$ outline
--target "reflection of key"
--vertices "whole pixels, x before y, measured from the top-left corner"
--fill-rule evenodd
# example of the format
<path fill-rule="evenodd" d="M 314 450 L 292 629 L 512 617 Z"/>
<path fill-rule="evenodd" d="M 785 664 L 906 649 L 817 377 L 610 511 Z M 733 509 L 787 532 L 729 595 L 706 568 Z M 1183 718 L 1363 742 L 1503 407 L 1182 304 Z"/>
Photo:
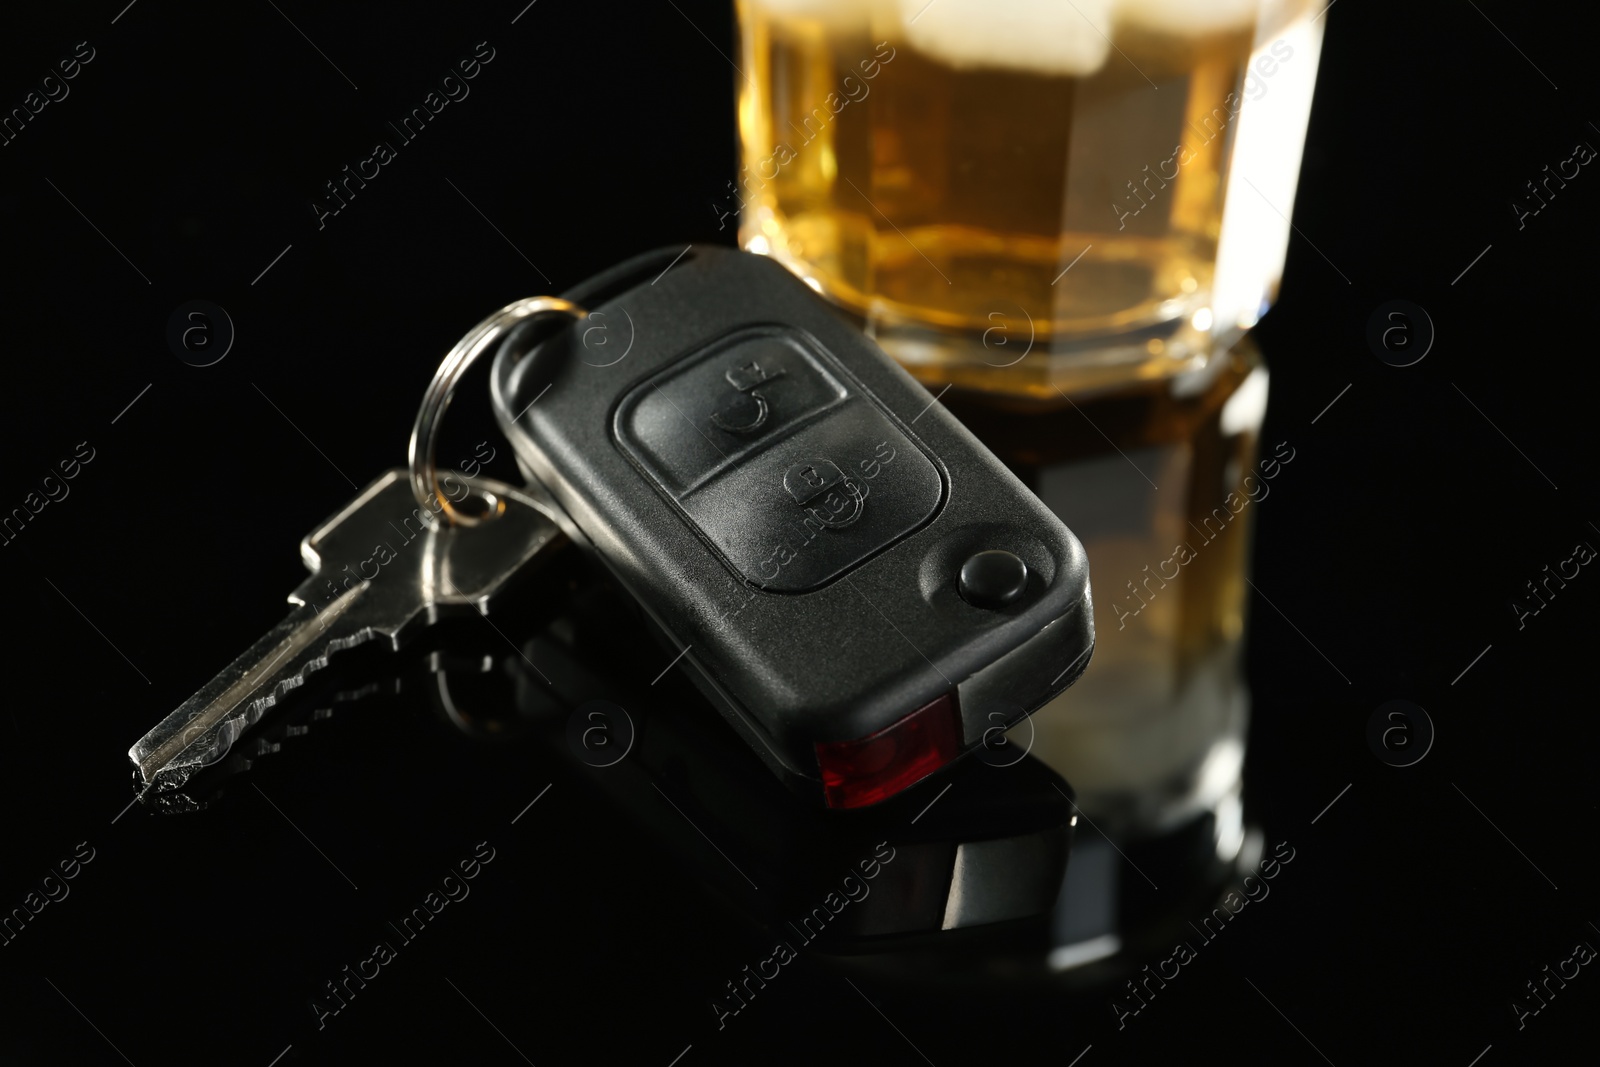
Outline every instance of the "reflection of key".
<path fill-rule="evenodd" d="M 289 598 L 294 607 L 289 616 L 129 749 L 137 786 L 162 792 L 182 787 L 194 772 L 223 758 L 235 740 L 280 699 L 326 663 L 331 654 L 381 636 L 396 650 L 426 627 L 448 616 L 488 610 L 501 591 L 531 570 L 546 550 L 566 541 L 554 524 L 523 492 L 487 479 L 468 480 L 476 499 L 492 494 L 501 513 L 470 527 L 452 526 L 416 504 L 404 470 L 391 470 L 371 484 L 357 498 L 302 541 L 302 557 L 313 573 Z"/>

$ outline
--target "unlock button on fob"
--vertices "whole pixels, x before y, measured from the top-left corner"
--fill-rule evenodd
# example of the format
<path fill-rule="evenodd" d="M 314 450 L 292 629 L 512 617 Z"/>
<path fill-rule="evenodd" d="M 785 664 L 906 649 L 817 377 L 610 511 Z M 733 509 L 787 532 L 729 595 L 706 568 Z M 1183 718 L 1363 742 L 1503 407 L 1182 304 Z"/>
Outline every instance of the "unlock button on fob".
<path fill-rule="evenodd" d="M 826 367 L 810 341 L 775 327 L 746 330 L 715 343 L 630 391 L 621 402 L 614 427 L 618 441 L 668 494 L 682 498 L 724 469 L 743 463 L 801 425 L 843 402 L 849 394 L 843 382 Z"/>

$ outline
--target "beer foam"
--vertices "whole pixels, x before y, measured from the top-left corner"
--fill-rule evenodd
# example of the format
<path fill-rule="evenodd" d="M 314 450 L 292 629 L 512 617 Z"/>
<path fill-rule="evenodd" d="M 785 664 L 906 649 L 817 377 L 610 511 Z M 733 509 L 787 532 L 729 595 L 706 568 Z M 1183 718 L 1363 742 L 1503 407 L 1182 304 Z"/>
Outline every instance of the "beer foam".
<path fill-rule="evenodd" d="M 1104 64 L 1110 52 L 1112 23 L 1117 0 L 958 0 L 898 0 L 903 34 L 910 44 L 924 54 L 958 69 L 985 68 L 1014 69 L 1038 73 L 1081 76 L 1093 73 Z"/>
<path fill-rule="evenodd" d="M 1117 21 L 1147 29 L 1187 36 L 1244 28 L 1252 24 L 1258 14 L 1259 0 L 1117 0 Z"/>
<path fill-rule="evenodd" d="M 752 6 L 761 8 L 771 16 L 788 19 L 814 21 L 831 30 L 855 30 L 865 28 L 870 22 L 874 9 L 883 6 L 885 0 L 752 0 Z"/>

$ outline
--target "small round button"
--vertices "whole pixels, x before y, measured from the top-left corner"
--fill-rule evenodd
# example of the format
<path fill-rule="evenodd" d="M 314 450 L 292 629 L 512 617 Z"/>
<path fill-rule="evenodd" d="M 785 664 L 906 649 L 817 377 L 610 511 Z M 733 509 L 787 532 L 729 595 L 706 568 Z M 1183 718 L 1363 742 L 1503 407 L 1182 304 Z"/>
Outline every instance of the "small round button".
<path fill-rule="evenodd" d="M 976 553 L 966 560 L 959 573 L 959 592 L 967 602 L 982 608 L 997 608 L 1013 602 L 1021 596 L 1027 585 L 1028 569 L 1023 560 L 1014 554 L 1003 550 L 989 550 Z"/>

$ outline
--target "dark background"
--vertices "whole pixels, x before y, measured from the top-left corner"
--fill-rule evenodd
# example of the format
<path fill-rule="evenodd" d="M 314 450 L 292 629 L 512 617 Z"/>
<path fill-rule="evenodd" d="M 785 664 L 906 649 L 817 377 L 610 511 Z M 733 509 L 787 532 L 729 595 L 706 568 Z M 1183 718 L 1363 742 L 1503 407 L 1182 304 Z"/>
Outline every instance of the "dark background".
<path fill-rule="evenodd" d="M 285 1062 L 651 1063 L 756 1062 L 1035 1062 L 1137 1063 L 1195 1055 L 1254 1063 L 1539 1063 L 1590 1060 L 1599 981 L 1587 968 L 1519 1032 L 1510 1002 L 1583 939 L 1596 945 L 1594 618 L 1600 581 L 1588 567 L 1520 630 L 1508 601 L 1583 540 L 1597 546 L 1591 240 L 1600 211 L 1600 179 L 1587 167 L 1520 230 L 1511 202 L 1580 141 L 1600 147 L 1590 14 L 1521 4 L 1339 2 L 1331 12 L 1281 300 L 1256 331 L 1274 373 L 1265 441 L 1291 440 L 1298 459 L 1257 515 L 1254 604 L 1249 659 L 1254 694 L 1246 804 L 1270 842 L 1289 840 L 1298 860 L 1261 912 L 1120 1033 L 1102 995 L 860 987 L 807 962 L 719 1034 L 707 995 L 765 950 L 568 763 L 541 749 L 468 745 L 414 711 L 278 758 L 215 810 L 181 819 L 130 809 L 125 748 L 278 618 L 302 572 L 296 541 L 383 468 L 400 464 L 418 399 L 441 355 L 472 322 L 515 297 L 560 290 L 627 255 L 659 245 L 733 241 L 716 222 L 734 160 L 732 14 L 722 2 L 273 5 L 110 1 L 0 16 L 0 107 L 10 110 L 85 39 L 95 57 L 0 155 L 5 334 L 0 510 L 10 511 L 85 440 L 95 458 L 0 554 L 7 593 L 0 906 L 8 910 L 83 840 L 96 857 L 1 955 L 0 1062 L 98 1064 Z M 465 901 L 320 1033 L 304 1002 L 482 839 L 497 853 Z M 320 231 L 309 203 L 482 40 L 495 52 L 470 89 Z M 1404 770 L 1383 765 L 1365 740 L 1371 710 L 1400 697 L 1427 708 L 1438 734 L 1426 760 Z M 1438 333 L 1429 357 L 1408 369 L 1384 365 L 1364 339 L 1373 310 L 1395 298 L 1424 306 Z M 194 298 L 222 305 L 238 331 L 227 358 L 203 369 L 179 361 L 164 339 L 173 309 Z M 512 476 L 478 384 L 453 411 L 441 458 L 453 462 L 488 437 Z M 666 657 L 638 643 L 617 651 L 652 676 Z"/>

